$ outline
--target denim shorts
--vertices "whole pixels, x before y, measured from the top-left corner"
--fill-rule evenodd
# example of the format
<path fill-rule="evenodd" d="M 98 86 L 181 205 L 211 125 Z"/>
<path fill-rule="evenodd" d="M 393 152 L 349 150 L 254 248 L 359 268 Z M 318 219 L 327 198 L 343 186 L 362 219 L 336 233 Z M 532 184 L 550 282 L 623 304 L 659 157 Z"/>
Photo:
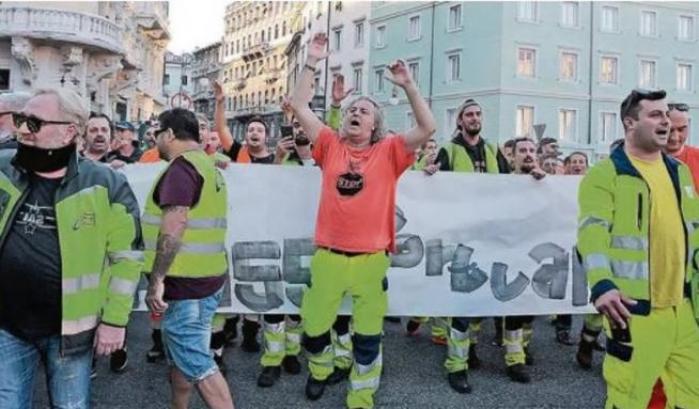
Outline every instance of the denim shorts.
<path fill-rule="evenodd" d="M 161 323 L 161 331 L 166 354 L 170 365 L 174 365 L 190 383 L 196 383 L 217 372 L 218 368 L 210 351 L 210 342 L 213 317 L 219 305 L 223 292 L 222 288 L 210 296 L 201 299 L 181 300 L 168 301 L 168 307 L 165 311 Z"/>

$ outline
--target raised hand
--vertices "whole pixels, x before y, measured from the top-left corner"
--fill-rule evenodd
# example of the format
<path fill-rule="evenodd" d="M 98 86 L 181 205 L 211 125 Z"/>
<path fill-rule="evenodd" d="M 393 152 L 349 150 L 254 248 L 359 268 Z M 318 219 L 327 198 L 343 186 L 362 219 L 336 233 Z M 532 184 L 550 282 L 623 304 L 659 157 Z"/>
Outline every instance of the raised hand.
<path fill-rule="evenodd" d="M 284 95 L 280 104 L 281 111 L 285 114 L 287 121 L 290 121 L 293 115 L 293 110 L 291 104 L 291 99 L 288 95 Z"/>
<path fill-rule="evenodd" d="M 354 88 L 350 88 L 347 90 L 345 90 L 344 77 L 341 73 L 333 78 L 332 89 L 332 105 L 339 106 L 344 99 L 350 94 L 354 91 Z"/>
<path fill-rule="evenodd" d="M 308 58 L 313 62 L 317 62 L 327 57 L 328 55 L 327 49 L 328 39 L 326 34 L 322 32 L 314 34 L 313 38 L 308 46 L 307 53 Z"/>
<path fill-rule="evenodd" d="M 392 83 L 402 88 L 404 88 L 413 82 L 413 81 L 404 60 L 398 59 L 392 63 L 388 66 L 388 70 L 391 75 L 386 75 L 386 78 Z"/>
<path fill-rule="evenodd" d="M 225 98 L 225 97 L 222 86 L 218 80 L 215 80 L 213 84 L 213 88 L 215 100 L 217 102 L 222 102 Z"/>

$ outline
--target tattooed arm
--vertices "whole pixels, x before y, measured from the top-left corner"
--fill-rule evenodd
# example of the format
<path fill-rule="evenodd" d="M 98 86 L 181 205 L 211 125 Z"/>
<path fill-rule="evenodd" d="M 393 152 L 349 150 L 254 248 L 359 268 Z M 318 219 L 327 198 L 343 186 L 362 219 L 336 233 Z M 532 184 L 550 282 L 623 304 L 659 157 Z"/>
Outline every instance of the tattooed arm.
<path fill-rule="evenodd" d="M 167 304 L 163 301 L 164 287 L 164 279 L 181 246 L 181 239 L 187 223 L 187 217 L 189 208 L 184 206 L 168 206 L 163 209 L 163 213 L 162 222 L 157 242 L 156 253 L 150 277 L 150 281 L 146 301 L 151 311 L 161 313 L 167 309 Z"/>

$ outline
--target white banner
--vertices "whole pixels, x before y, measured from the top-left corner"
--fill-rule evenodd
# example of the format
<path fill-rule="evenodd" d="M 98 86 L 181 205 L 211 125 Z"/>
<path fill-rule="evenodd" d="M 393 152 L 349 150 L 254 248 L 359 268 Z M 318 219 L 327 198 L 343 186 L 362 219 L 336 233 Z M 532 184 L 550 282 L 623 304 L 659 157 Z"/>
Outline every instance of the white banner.
<path fill-rule="evenodd" d="M 577 263 L 574 251 L 577 217 L 577 188 L 580 178 L 571 176 L 550 176 L 539 182 L 528 176 L 442 173 L 429 177 L 420 172 L 405 172 L 399 183 L 396 212 L 399 253 L 392 256 L 392 266 L 388 272 L 389 292 L 389 315 L 426 316 L 488 316 L 592 312 L 585 275 Z M 231 271 L 231 301 L 221 310 L 242 313 L 297 313 L 303 290 L 310 277 L 308 268 L 313 251 L 312 241 L 320 187 L 320 171 L 316 168 L 248 165 L 233 164 L 224 172 L 229 194 L 228 243 Z M 163 165 L 131 165 L 124 170 L 142 207 L 156 176 Z M 346 299 L 342 309 L 349 313 L 351 300 Z"/>

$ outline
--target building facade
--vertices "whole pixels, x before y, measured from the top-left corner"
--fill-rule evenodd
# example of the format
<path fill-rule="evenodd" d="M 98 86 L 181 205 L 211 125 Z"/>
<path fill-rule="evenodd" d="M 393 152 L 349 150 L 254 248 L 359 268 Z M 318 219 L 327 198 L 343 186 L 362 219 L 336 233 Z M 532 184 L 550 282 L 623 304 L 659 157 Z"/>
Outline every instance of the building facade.
<path fill-rule="evenodd" d="M 61 86 L 73 88 L 90 102 L 92 111 L 105 113 L 118 120 L 142 120 L 153 116 L 165 108 L 162 93 L 163 57 L 169 37 L 168 28 L 168 2 L 40 2 L 3 2 L 0 6 L 0 92 L 28 91 L 42 87 Z"/>
<path fill-rule="evenodd" d="M 193 95 L 193 79 L 194 57 L 192 54 L 186 53 L 179 55 L 166 51 L 164 59 L 165 66 L 163 80 L 163 95 L 169 107 L 177 107 L 194 110 Z"/>
<path fill-rule="evenodd" d="M 564 151 L 582 150 L 597 158 L 606 155 L 610 142 L 624 135 L 618 111 L 621 100 L 634 88 L 661 88 L 667 90 L 670 100 L 686 102 L 693 108 L 699 108 L 699 97 L 696 90 L 696 59 L 699 52 L 696 30 L 698 4 L 678 2 L 551 2 L 519 1 L 515 2 L 448 2 L 372 3 L 369 93 L 386 104 L 388 126 L 401 131 L 414 123 L 407 100 L 382 78 L 386 64 L 397 58 L 405 59 L 417 80 L 421 93 L 428 99 L 438 125 L 437 138 L 444 143 L 453 135 L 456 122 L 456 110 L 465 98 L 474 98 L 482 104 L 485 139 L 501 142 L 516 136 L 557 137 Z M 699 124 L 692 123 L 692 142 L 699 142 Z"/>
<path fill-rule="evenodd" d="M 193 51 L 192 81 L 193 87 L 193 99 L 195 112 L 205 114 L 212 122 L 214 118 L 215 100 L 213 92 L 213 82 L 220 79 L 221 69 L 222 66 L 220 62 L 221 42 L 217 42 Z"/>
<path fill-rule="evenodd" d="M 287 1 L 275 2 L 260 2 L 235 2 L 227 5 L 225 19 L 225 30 L 221 47 L 222 63 L 222 81 L 227 98 L 226 103 L 226 114 L 230 128 L 236 138 L 242 138 L 244 126 L 249 118 L 254 115 L 261 115 L 270 126 L 270 142 L 273 142 L 277 135 L 282 116 L 279 104 L 283 96 L 287 94 L 286 81 L 286 58 L 284 52 L 293 36 L 292 21 L 298 10 L 304 7 L 304 3 Z"/>

